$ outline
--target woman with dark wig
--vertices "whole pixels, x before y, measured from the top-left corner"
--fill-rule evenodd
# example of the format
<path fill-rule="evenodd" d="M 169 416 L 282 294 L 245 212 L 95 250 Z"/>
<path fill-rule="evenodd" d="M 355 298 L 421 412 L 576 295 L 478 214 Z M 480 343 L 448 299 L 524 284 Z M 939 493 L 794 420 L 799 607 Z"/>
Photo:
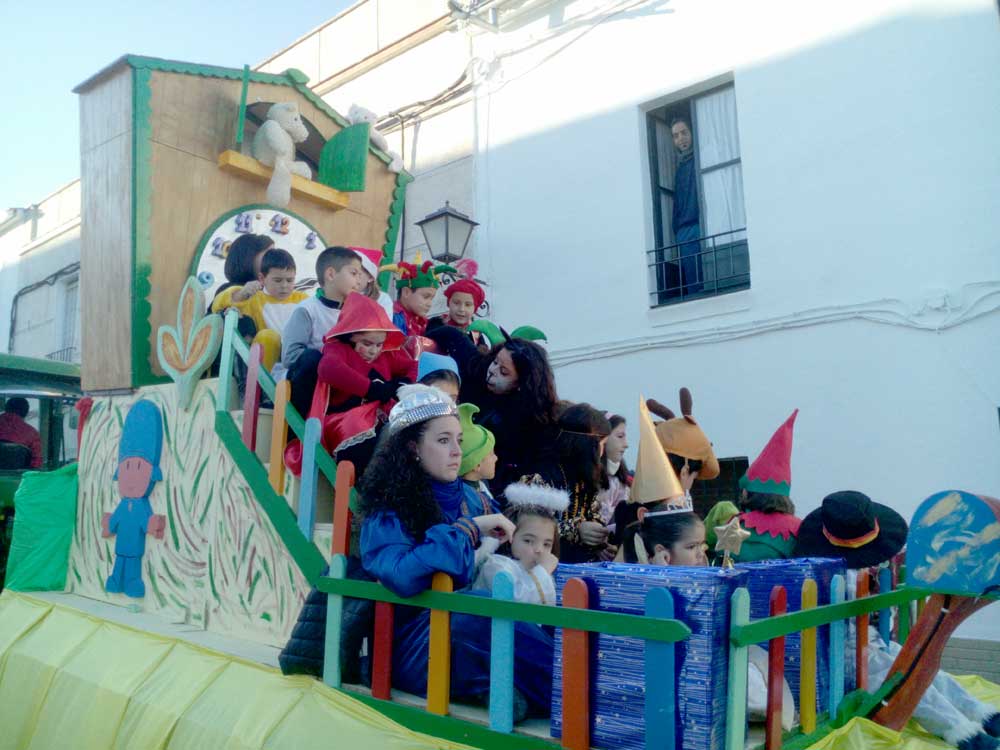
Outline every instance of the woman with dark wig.
<path fill-rule="evenodd" d="M 498 494 L 508 485 L 529 473 L 528 468 L 555 438 L 556 406 L 557 398 L 553 375 L 544 348 L 526 339 L 512 338 L 494 347 L 487 353 L 482 353 L 462 331 L 450 326 L 442 326 L 427 333 L 444 354 L 452 356 L 458 364 L 461 376 L 460 401 L 475 403 L 480 409 L 476 422 L 494 434 L 496 440 L 495 451 L 499 459 L 496 475 L 490 484 L 494 494 Z"/>
<path fill-rule="evenodd" d="M 399 388 L 399 402 L 391 411 L 390 420 L 369 467 L 358 486 L 362 522 L 360 546 L 364 568 L 398 596 L 412 596 L 430 588 L 433 574 L 440 571 L 452 576 L 456 589 L 466 587 L 475 578 L 475 551 L 483 537 L 492 536 L 503 542 L 511 538 L 515 526 L 505 517 L 483 506 L 471 507 L 458 473 L 462 456 L 460 444 L 461 428 L 454 402 L 438 389 L 420 384 Z M 491 628 L 488 619 L 453 613 L 450 619 L 452 647 L 451 695 L 454 700 L 481 703 L 488 702 Z M 551 698 L 552 638 L 538 626 L 517 622 L 515 633 L 515 719 L 523 718 L 529 710 L 542 714 L 549 713 Z M 393 683 L 397 688 L 420 695 L 426 695 L 430 611 L 397 606 L 394 621 Z"/>

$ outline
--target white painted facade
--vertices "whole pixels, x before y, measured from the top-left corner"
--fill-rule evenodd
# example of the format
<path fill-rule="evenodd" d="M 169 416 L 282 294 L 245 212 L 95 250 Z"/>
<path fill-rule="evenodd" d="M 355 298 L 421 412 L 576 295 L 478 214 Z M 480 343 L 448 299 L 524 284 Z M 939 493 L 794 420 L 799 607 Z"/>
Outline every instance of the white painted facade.
<path fill-rule="evenodd" d="M 80 181 L 74 180 L 33 206 L 8 210 L 6 220 L 0 227 L 0 351 L 24 356 L 80 362 L 79 302 L 80 224 Z"/>
<path fill-rule="evenodd" d="M 350 69 L 316 89 L 341 112 L 357 101 L 382 115 L 436 95 L 468 70 L 474 87 L 464 96 L 407 124 L 404 161 L 417 178 L 409 190 L 403 247 L 410 256 L 423 242 L 413 222 L 448 200 L 480 222 L 471 249 L 488 281 L 493 317 L 505 325 L 532 323 L 545 329 L 561 395 L 636 417 L 639 393 L 673 404 L 680 385 L 693 388 L 696 414 L 721 456 L 755 456 L 775 428 L 798 406 L 792 494 L 802 515 L 817 507 L 825 494 L 838 489 L 859 488 L 908 517 L 931 492 L 954 487 L 1000 496 L 1000 214 L 996 209 L 1000 186 L 1000 18 L 994 0 L 891 0 L 818 4 L 779 0 L 758 3 L 712 0 L 500 2 L 499 31 L 461 24 L 369 69 Z M 750 290 L 669 306 L 651 307 L 647 252 L 655 246 L 646 112 L 730 81 L 735 89 L 751 278 Z M 301 51 L 294 47 L 264 64 L 267 70 L 284 70 Z M 981 617 L 962 629 L 966 636 L 997 637 Z M 390 142 L 400 147 L 400 132 L 390 126 Z"/>

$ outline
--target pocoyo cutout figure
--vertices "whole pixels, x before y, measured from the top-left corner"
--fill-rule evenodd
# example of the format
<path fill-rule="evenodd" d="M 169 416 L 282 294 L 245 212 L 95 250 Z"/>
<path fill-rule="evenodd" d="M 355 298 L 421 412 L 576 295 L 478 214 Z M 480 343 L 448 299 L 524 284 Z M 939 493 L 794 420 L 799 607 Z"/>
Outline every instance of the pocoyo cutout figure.
<path fill-rule="evenodd" d="M 113 478 L 118 482 L 120 501 L 114 513 L 105 513 L 102 519 L 102 533 L 104 537 L 116 536 L 114 569 L 106 582 L 106 592 L 121 593 L 134 598 L 144 598 L 145 588 L 142 578 L 141 565 L 145 550 L 147 533 L 161 540 L 164 534 L 165 516 L 153 513 L 149 497 L 156 482 L 163 478 L 159 464 L 163 440 L 162 418 L 159 409 L 149 400 L 138 400 L 130 410 L 125 420 L 119 446 L 118 464 Z"/>

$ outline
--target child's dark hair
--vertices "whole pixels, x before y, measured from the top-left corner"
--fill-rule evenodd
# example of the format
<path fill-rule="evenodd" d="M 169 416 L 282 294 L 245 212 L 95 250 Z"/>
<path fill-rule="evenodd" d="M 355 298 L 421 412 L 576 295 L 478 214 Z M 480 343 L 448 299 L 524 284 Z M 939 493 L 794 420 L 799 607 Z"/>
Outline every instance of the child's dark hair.
<path fill-rule="evenodd" d="M 609 435 L 611 430 L 610 423 L 603 413 L 586 403 L 579 403 L 566 408 L 558 419 L 559 432 L 555 442 L 559 462 L 570 484 L 582 483 L 585 492 L 594 495 L 607 485 L 601 440 Z"/>
<path fill-rule="evenodd" d="M 688 465 L 689 471 L 693 473 L 700 470 L 703 464 L 701 460 L 686 458 L 677 454 L 667 453 L 667 456 L 676 474 L 679 476 L 685 463 Z"/>
<path fill-rule="evenodd" d="M 535 517 L 551 522 L 553 527 L 553 544 L 551 550 L 552 554 L 559 556 L 559 524 L 558 519 L 551 510 L 540 506 L 509 503 L 503 513 L 516 527 L 524 518 Z M 509 557 L 512 555 L 509 540 L 498 549 L 499 553 Z"/>
<path fill-rule="evenodd" d="M 440 382 L 446 382 L 458 388 L 460 387 L 460 380 L 458 375 L 452 370 L 440 369 L 428 373 L 421 378 L 418 382 L 425 385 L 434 385 Z"/>
<path fill-rule="evenodd" d="M 254 262 L 258 254 L 274 246 L 273 240 L 266 235 L 252 234 L 243 234 L 234 240 L 230 247 L 224 263 L 224 274 L 227 280 L 233 284 L 242 285 L 256 280 L 257 276 L 254 266 Z"/>
<path fill-rule="evenodd" d="M 655 545 L 661 545 L 669 550 L 676 543 L 681 540 L 686 531 L 701 521 L 699 517 L 694 511 L 661 515 L 648 514 L 640 521 L 636 521 L 627 527 L 624 534 L 624 555 L 626 563 L 635 563 L 639 562 L 636 552 L 636 537 L 643 545 L 649 559 L 655 554 Z"/>
<path fill-rule="evenodd" d="M 266 276 L 270 270 L 296 270 L 296 265 L 293 256 L 285 250 L 278 248 L 273 248 L 266 251 L 262 259 L 260 271 L 262 276 Z"/>
<path fill-rule="evenodd" d="M 741 511 L 759 511 L 765 513 L 783 513 L 794 515 L 796 507 L 790 498 L 779 494 L 753 492 L 747 491 L 745 499 L 741 498 L 739 505 Z"/>
<path fill-rule="evenodd" d="M 627 484 L 630 476 L 623 456 L 620 462 L 618 470 L 614 475 L 623 485 Z M 619 426 L 626 423 L 625 417 L 615 414 L 609 417 L 609 422 L 612 432 Z"/>
<path fill-rule="evenodd" d="M 357 486 L 360 513 L 364 519 L 375 513 L 388 511 L 395 514 L 405 529 L 418 543 L 423 541 L 426 531 L 431 527 L 445 520 L 439 506 L 432 493 L 430 480 L 419 463 L 414 444 L 419 443 L 431 420 L 426 420 L 394 432 L 384 431 L 379 441 L 373 456 Z"/>
<path fill-rule="evenodd" d="M 7 398 L 4 407 L 5 412 L 15 414 L 23 419 L 27 418 L 29 411 L 29 403 L 24 397 L 16 397 Z"/>
<path fill-rule="evenodd" d="M 359 265 L 362 263 L 358 254 L 346 247 L 340 246 L 331 246 L 323 250 L 318 256 L 316 260 L 316 272 L 317 282 L 321 287 L 323 284 L 326 270 L 331 267 L 338 272 L 345 266 L 353 261 L 357 261 Z"/>

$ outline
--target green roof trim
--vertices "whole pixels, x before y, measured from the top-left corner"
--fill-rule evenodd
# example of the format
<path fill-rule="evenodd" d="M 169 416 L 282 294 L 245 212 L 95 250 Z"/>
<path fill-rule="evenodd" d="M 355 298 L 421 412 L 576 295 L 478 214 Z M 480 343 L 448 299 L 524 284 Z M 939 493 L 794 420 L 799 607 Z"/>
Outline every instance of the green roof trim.
<path fill-rule="evenodd" d="M 395 188 L 392 195 L 393 199 L 390 208 L 390 215 L 386 232 L 386 241 L 382 248 L 384 262 L 392 263 L 394 258 L 397 240 L 399 235 L 399 229 L 405 205 L 405 195 L 407 185 L 414 181 L 414 177 L 405 171 L 401 171 L 397 176 Z M 379 275 L 379 285 L 384 291 L 388 291 L 388 287 L 392 276 L 391 272 L 385 272 Z"/>
<path fill-rule="evenodd" d="M 152 264 L 151 217 L 152 174 L 151 170 L 152 144 L 151 70 L 137 67 L 133 73 L 132 224 L 132 248 L 133 282 L 131 306 L 132 310 L 132 373 L 131 380 L 133 388 L 171 382 L 168 376 L 157 376 L 152 369 L 152 348 L 151 305 L 150 301 Z"/>
<path fill-rule="evenodd" d="M 78 387 L 80 378 L 80 368 L 79 364 L 63 362 L 52 360 L 0 353 L 0 370 L 19 371 L 28 374 L 44 376 L 49 380 L 54 379 L 60 379 L 76 381 Z"/>

